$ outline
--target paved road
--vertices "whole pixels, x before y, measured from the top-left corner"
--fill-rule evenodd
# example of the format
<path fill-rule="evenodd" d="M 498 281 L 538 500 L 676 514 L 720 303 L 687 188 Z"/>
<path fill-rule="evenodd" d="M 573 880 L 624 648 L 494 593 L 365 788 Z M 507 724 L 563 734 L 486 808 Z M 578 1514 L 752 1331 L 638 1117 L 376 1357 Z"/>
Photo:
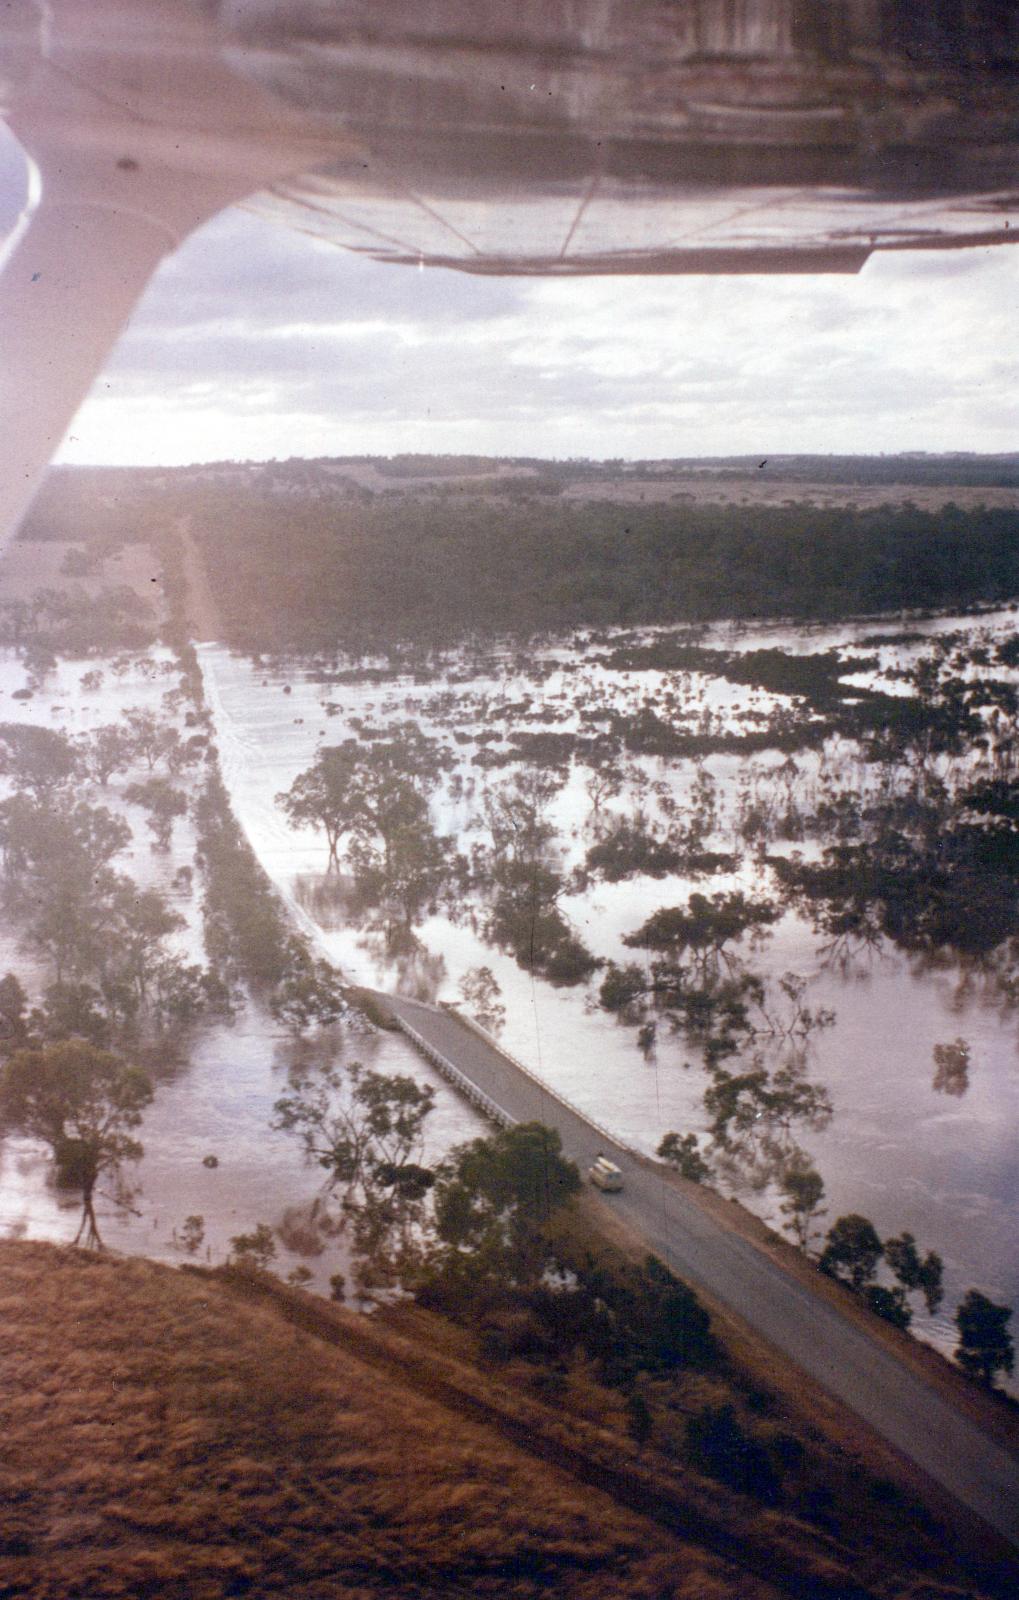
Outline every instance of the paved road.
<path fill-rule="evenodd" d="M 377 998 L 403 1027 L 416 1034 L 515 1121 L 539 1120 L 560 1132 L 565 1152 L 584 1169 L 602 1149 L 624 1170 L 624 1191 L 605 1198 L 675 1272 L 731 1307 L 769 1341 L 1013 1544 L 1019 1546 L 1019 1462 L 951 1407 L 910 1368 L 740 1236 L 729 1231 L 633 1153 L 622 1147 L 457 1017 L 410 1000 L 378 994 Z"/>

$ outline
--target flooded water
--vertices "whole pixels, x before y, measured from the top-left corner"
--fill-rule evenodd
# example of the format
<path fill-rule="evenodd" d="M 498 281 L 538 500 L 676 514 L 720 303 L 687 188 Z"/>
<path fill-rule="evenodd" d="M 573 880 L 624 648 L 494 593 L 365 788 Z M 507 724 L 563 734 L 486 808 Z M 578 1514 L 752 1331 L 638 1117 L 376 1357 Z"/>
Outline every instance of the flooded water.
<path fill-rule="evenodd" d="M 461 978 L 473 967 L 488 966 L 499 980 L 506 1016 L 503 1044 L 631 1146 L 651 1154 L 666 1131 L 705 1131 L 704 1072 L 682 1040 L 667 1040 L 649 1065 L 635 1045 L 634 1033 L 594 1007 L 584 986 L 564 990 L 526 972 L 460 918 L 431 916 L 416 929 L 422 949 L 393 960 L 380 937 L 359 931 L 344 910 L 343 879 L 327 873 L 324 837 L 290 827 L 275 800 L 323 747 L 353 734 L 352 718 L 375 728 L 409 717 L 446 738 L 466 712 L 479 718 L 472 732 L 501 732 L 500 708 L 528 701 L 540 727 L 577 728 L 579 702 L 593 683 L 600 697 L 630 711 L 663 687 L 663 674 L 605 671 L 571 646 L 544 652 L 541 672 L 532 675 L 508 658 L 452 685 L 462 704 L 451 709 L 449 681 L 325 682 L 307 666 L 266 667 L 209 644 L 200 654 L 225 777 L 238 816 L 267 872 L 333 961 L 358 983 L 456 1001 Z M 814 1037 L 808 1061 L 811 1079 L 828 1087 L 836 1110 L 825 1132 L 796 1134 L 824 1177 L 828 1214 L 823 1225 L 852 1210 L 871 1217 L 883 1238 L 907 1230 L 945 1259 L 946 1302 L 935 1320 L 916 1314 L 915 1330 L 953 1347 L 955 1303 L 969 1285 L 1014 1304 L 1019 1300 L 1019 1262 L 1014 1212 L 1019 1185 L 1019 1057 L 1016 1019 L 962 988 L 956 969 L 927 970 L 889 945 L 845 972 L 825 966 L 816 935 L 798 915 L 786 913 L 753 964 L 769 974 L 795 972 L 809 979 L 809 1002 L 836 1011 L 836 1025 Z M 760 886 L 761 868 L 746 854 L 737 873 L 698 880 L 634 878 L 563 900 L 563 909 L 596 956 L 626 958 L 619 940 L 659 907 L 683 903 L 690 892 Z M 776 648 L 801 652 L 858 646 L 861 656 L 874 656 L 872 622 L 825 629 L 709 630 L 698 642 L 728 649 Z M 483 786 L 506 778 L 506 769 L 487 774 L 471 762 L 479 747 L 472 737 L 456 774 L 439 791 L 433 809 L 438 830 L 456 833 L 461 847 L 476 835 Z M 688 674 L 686 713 L 710 710 L 716 731 L 741 715 L 745 729 L 772 714 L 777 696 Z M 582 858 L 590 839 L 590 802 L 575 764 L 552 812 L 569 867 Z M 934 1090 L 933 1047 L 964 1037 L 971 1053 L 968 1091 L 958 1099 Z M 692 762 L 641 758 L 632 764 L 683 808 L 698 772 Z M 745 764 L 726 754 L 702 763 L 720 791 L 719 817 L 730 815 Z M 779 1226 L 775 1195 L 740 1191 L 745 1202 Z M 817 754 L 796 754 L 800 791 L 817 782 Z M 978 625 L 967 619 L 941 618 L 914 630 L 929 635 Z M 1000 635 L 1015 624 L 1012 612 L 981 618 L 979 625 Z M 903 648 L 879 650 L 882 666 L 902 661 Z M 765 771 L 785 758 L 768 752 L 753 759 Z M 724 823 L 711 848 L 732 847 Z M 626 790 L 613 807 L 626 810 Z"/>
<path fill-rule="evenodd" d="M 507 729 L 578 731 L 600 706 L 633 716 L 646 700 L 673 693 L 675 715 L 705 729 L 761 729 L 781 704 L 781 697 L 703 675 L 607 670 L 583 647 L 565 642 L 530 665 L 498 656 L 477 672 L 461 662 L 451 680 L 331 681 L 309 663 L 268 667 L 207 643 L 199 652 L 224 780 L 239 819 L 261 862 L 302 926 L 352 981 L 437 999 L 458 999 L 460 981 L 472 968 L 490 967 L 501 987 L 507 1048 L 634 1149 L 652 1153 L 667 1130 L 705 1132 L 705 1071 L 680 1039 L 665 1039 L 650 1063 L 637 1048 L 633 1031 L 592 1005 L 593 985 L 558 989 L 483 939 L 481 918 L 430 916 L 416 930 L 418 945 L 398 958 L 349 918 L 342 877 L 327 873 L 325 840 L 311 830 L 292 830 L 275 800 L 323 747 L 352 735 L 357 718 L 373 728 L 408 718 L 454 742 L 460 763 L 436 791 L 434 823 L 465 846 L 482 835 L 478 818 L 485 789 L 513 769 L 479 766 L 478 750 L 504 747 Z M 828 1223 L 849 1210 L 868 1214 L 884 1238 L 907 1229 L 946 1260 L 946 1300 L 937 1319 L 916 1318 L 914 1328 L 947 1348 L 954 1345 L 953 1307 L 967 1287 L 1019 1304 L 1019 1254 L 1014 1207 L 1019 1186 L 1019 1060 L 1016 1020 L 961 984 L 956 969 L 928 970 L 888 946 L 844 972 L 824 964 L 816 935 L 800 917 L 787 912 L 753 961 L 765 973 L 797 972 L 809 980 L 809 1003 L 834 1009 L 838 1020 L 811 1043 L 809 1071 L 831 1094 L 835 1112 L 825 1132 L 797 1134 L 825 1179 Z M 115 1248 L 180 1261 L 173 1234 L 192 1213 L 205 1219 L 201 1258 L 223 1259 L 231 1236 L 310 1201 L 319 1181 L 290 1137 L 269 1130 L 272 1105 L 284 1088 L 294 1045 L 266 1013 L 249 1003 L 233 1022 L 196 1030 L 187 1050 L 157 1068 L 158 1091 L 141 1130 L 145 1149 L 131 1210 L 99 1207 L 104 1239 Z M 154 650 L 145 665 L 116 676 L 107 663 L 63 664 L 31 701 L 11 699 L 25 672 L 13 658 L 0 658 L 0 720 L 39 721 L 75 734 L 119 718 L 129 706 L 158 707 L 175 683 L 166 654 Z M 638 797 L 651 817 L 689 808 L 697 784 L 713 783 L 718 804 L 711 849 L 733 849 L 739 795 L 786 759 L 773 750 L 752 758 L 716 754 L 701 762 L 637 756 L 609 812 L 625 813 Z M 744 846 L 737 871 L 700 880 L 638 877 L 568 896 L 562 908 L 596 957 L 626 959 L 620 940 L 661 906 L 681 904 L 692 890 L 761 889 L 764 869 Z M 45 1151 L 23 1140 L 7 1140 L 0 1154 L 0 1224 L 8 1233 L 71 1239 L 78 1226 L 78 1205 L 55 1191 Z M 167 892 L 186 923 L 176 940 L 192 960 L 201 958 L 200 873 L 190 895 L 172 884 L 177 869 L 194 858 L 195 838 L 189 817 L 177 823 L 171 852 L 152 850 L 141 813 L 121 798 L 127 776 L 86 796 L 129 818 L 134 843 L 113 865 Z M 481 1130 L 477 1116 L 438 1080 L 398 1035 L 346 1036 L 345 1055 L 435 1084 L 438 1104 L 429 1126 L 430 1156 Z M 902 660 L 903 646 L 858 645 L 882 630 L 871 622 L 826 629 L 705 630 L 697 642 L 729 650 L 773 647 L 797 653 L 852 646 L 884 667 Z M 552 809 L 565 871 L 582 860 L 594 834 L 584 770 L 574 763 Z M 933 1047 L 963 1037 L 971 1054 L 968 1092 L 956 1098 L 934 1089 Z M 16 970 L 36 1000 L 47 977 L 9 926 L 0 932 L 0 971 Z M 832 752 L 796 753 L 796 792 L 816 790 Z M 343 1264 L 341 1252 L 307 1260 L 320 1285 Z M 740 1196 L 778 1226 L 775 1197 L 768 1191 Z M 947 617 L 917 626 L 928 635 L 979 624 Z M 999 634 L 1015 627 L 1012 612 L 978 621 Z M 97 665 L 103 680 L 83 689 L 82 674 Z M 282 1271 L 299 1257 L 281 1248 Z"/>
<path fill-rule="evenodd" d="M 103 1239 L 110 1248 L 178 1263 L 184 1258 L 174 1239 L 189 1214 L 203 1217 L 204 1238 L 196 1260 L 223 1261 L 232 1237 L 263 1221 L 276 1226 L 290 1208 L 305 1206 L 317 1194 L 321 1173 L 306 1164 L 294 1138 L 269 1128 L 273 1105 L 285 1089 L 295 1044 L 265 1011 L 249 1001 L 231 1023 L 197 1028 L 154 1065 L 156 1094 L 139 1133 L 146 1151 L 141 1162 L 127 1169 L 129 1207 L 119 1206 L 102 1184 L 96 1207 Z M 164 693 L 178 683 L 168 653 L 156 649 L 128 671 L 115 673 L 108 662 L 62 663 L 31 701 L 11 698 L 24 684 L 24 669 L 11 655 L 0 656 L 0 721 L 41 723 L 76 735 L 122 718 L 128 708 L 160 709 Z M 122 799 L 125 785 L 145 773 L 136 771 L 82 791 L 83 797 L 127 819 L 133 830 L 133 842 L 112 864 L 142 886 L 159 887 L 185 922 L 172 944 L 191 961 L 203 960 L 199 871 L 188 894 L 172 885 L 179 866 L 194 864 L 196 836 L 189 816 L 176 823 L 171 851 L 153 850 L 142 812 Z M 29 1140 L 11 1138 L 0 1145 L 0 1226 L 7 1235 L 71 1241 L 79 1228 L 80 1200 L 54 1186 L 49 1152 Z M 402 1072 L 430 1084 L 434 1077 L 400 1035 L 370 1031 L 339 1037 L 342 1054 L 384 1072 Z M 477 1116 L 440 1082 L 428 1132 L 430 1155 L 485 1129 Z M 0 972 L 15 971 L 35 1002 L 53 975 L 25 948 L 16 926 L 0 926 Z M 341 1242 L 320 1258 L 307 1258 L 279 1244 L 278 1267 L 285 1272 L 300 1262 L 312 1271 L 319 1286 L 345 1265 Z M 98 688 L 82 688 L 82 676 L 92 669 L 103 674 Z"/>

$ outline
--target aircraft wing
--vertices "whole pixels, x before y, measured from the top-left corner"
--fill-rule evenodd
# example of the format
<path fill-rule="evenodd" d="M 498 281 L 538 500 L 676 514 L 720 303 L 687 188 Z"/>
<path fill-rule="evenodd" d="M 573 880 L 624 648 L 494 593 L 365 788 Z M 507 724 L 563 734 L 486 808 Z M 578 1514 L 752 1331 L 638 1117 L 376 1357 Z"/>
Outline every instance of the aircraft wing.
<path fill-rule="evenodd" d="M 381 261 L 491 274 L 857 272 L 873 251 L 956 248 L 1015 240 L 1019 127 L 1019 7 L 978 0 L 920 6 L 909 0 L 413 0 L 8 0 L 0 19 L 0 108 L 35 167 L 35 202 L 0 275 L 0 431 L 7 460 L 0 484 L 0 530 L 14 528 L 74 413 L 159 261 L 204 220 L 236 201 Z"/>

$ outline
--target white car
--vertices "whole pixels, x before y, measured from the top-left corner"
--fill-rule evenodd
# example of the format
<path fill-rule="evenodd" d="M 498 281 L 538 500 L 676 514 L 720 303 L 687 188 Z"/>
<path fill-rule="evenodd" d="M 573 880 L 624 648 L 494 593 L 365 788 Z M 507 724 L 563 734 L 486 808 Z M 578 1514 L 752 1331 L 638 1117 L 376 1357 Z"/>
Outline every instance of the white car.
<path fill-rule="evenodd" d="M 623 1175 L 621 1169 L 603 1155 L 598 1154 L 588 1172 L 589 1181 L 601 1190 L 609 1192 L 617 1192 L 623 1188 Z"/>

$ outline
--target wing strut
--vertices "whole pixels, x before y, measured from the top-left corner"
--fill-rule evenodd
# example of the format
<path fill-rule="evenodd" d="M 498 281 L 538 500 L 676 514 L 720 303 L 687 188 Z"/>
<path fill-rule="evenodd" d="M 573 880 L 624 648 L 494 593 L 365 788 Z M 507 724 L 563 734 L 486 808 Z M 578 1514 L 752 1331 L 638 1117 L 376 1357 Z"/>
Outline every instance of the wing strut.
<path fill-rule="evenodd" d="M 177 242 L 168 228 L 149 216 L 99 205 L 47 201 L 44 195 L 8 259 L 0 279 L 0 437 L 3 441 L 3 470 L 0 479 L 0 541 L 13 533 L 27 508 L 39 480 L 160 260 Z"/>

